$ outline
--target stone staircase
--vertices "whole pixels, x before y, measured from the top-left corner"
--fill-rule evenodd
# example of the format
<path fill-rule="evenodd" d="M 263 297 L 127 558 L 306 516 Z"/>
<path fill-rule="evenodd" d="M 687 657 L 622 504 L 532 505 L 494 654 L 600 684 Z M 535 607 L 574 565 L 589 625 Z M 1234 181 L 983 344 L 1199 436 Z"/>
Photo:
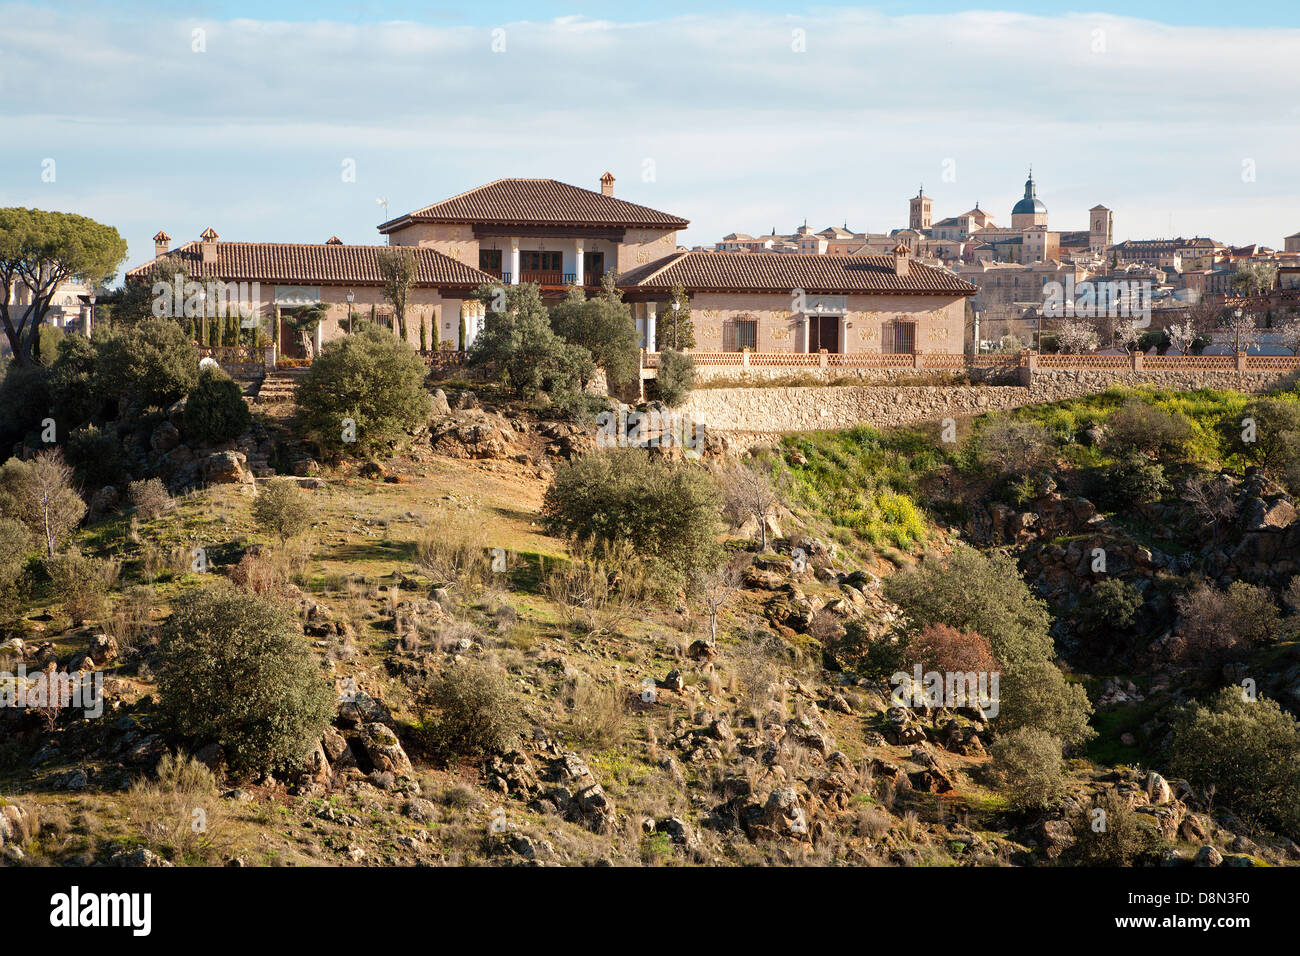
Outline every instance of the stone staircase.
<path fill-rule="evenodd" d="M 286 369 L 272 369 L 267 372 L 255 397 L 255 403 L 262 405 L 294 404 L 294 389 L 307 372 L 308 368 L 288 368 Z"/>

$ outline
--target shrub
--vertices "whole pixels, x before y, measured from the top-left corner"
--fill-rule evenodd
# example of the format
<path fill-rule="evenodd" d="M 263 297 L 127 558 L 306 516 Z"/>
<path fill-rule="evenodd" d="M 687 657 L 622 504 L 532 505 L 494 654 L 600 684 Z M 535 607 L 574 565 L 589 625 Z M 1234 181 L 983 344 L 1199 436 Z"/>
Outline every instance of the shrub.
<path fill-rule="evenodd" d="M 1143 604 L 1142 596 L 1134 585 L 1114 577 L 1105 579 L 1093 587 L 1082 599 L 1079 614 L 1079 624 L 1082 629 L 1089 632 L 1112 631 L 1124 631 L 1130 627 L 1137 611 Z"/>
<path fill-rule="evenodd" d="M 4 447 L 8 447 L 22 440 L 28 433 L 41 427 L 41 423 L 49 414 L 52 405 L 49 386 L 49 370 L 41 366 L 17 367 L 11 364 L 0 381 L 0 434 Z"/>
<path fill-rule="evenodd" d="M 187 435 L 204 442 L 217 443 L 236 438 L 249 428 L 253 419 L 238 384 L 220 369 L 209 367 L 200 372 L 197 383 L 190 392 L 185 406 L 184 423 Z"/>
<path fill-rule="evenodd" d="M 483 286 L 475 294 L 486 306 L 484 327 L 475 339 L 468 358 L 470 365 L 490 367 L 517 396 L 532 399 L 541 391 L 553 396 L 579 391 L 593 377 L 595 365 L 590 352 L 577 343 L 568 343 L 552 328 L 550 316 L 534 284 L 517 284 L 503 287 Z"/>
<path fill-rule="evenodd" d="M 487 584 L 491 576 L 491 565 L 487 545 L 481 540 L 468 535 L 455 535 L 440 527 L 433 527 L 424 530 L 414 544 L 415 562 L 418 569 L 439 585 L 459 588 L 469 592 L 476 591 Z"/>
<path fill-rule="evenodd" d="M 1007 734 L 1000 735 L 991 748 L 994 771 L 1001 789 L 1005 791 L 1010 807 L 1017 810 L 1044 809 L 1056 805 L 1066 793 L 1060 741 L 1044 731 L 1027 728 L 1019 728 Z"/>
<path fill-rule="evenodd" d="M 108 608 L 107 593 L 117 580 L 119 567 L 115 561 L 94 558 L 74 550 L 45 560 L 46 569 L 52 582 L 54 592 L 64 611 L 76 627 L 90 620 L 99 620 L 105 617 Z"/>
<path fill-rule="evenodd" d="M 82 334 L 67 335 L 60 341 L 56 358 L 50 367 L 48 381 L 50 405 L 58 422 L 61 435 L 89 422 L 102 412 L 109 396 L 105 394 L 100 367 L 101 361 L 98 347 Z"/>
<path fill-rule="evenodd" d="M 595 363 L 606 371 L 607 382 L 612 392 L 619 393 L 637 389 L 640 370 L 640 350 L 638 336 L 629 306 L 622 301 L 622 294 L 613 283 L 613 273 L 606 273 L 601 292 L 587 300 L 581 290 L 573 289 L 562 303 L 550 310 L 551 327 L 567 343 L 584 348 Z"/>
<path fill-rule="evenodd" d="M 70 434 L 64 444 L 64 451 L 68 462 L 74 469 L 83 486 L 94 488 L 115 484 L 123 477 L 125 466 L 120 443 L 114 433 L 93 425 L 89 425 L 78 429 Z"/>
<path fill-rule="evenodd" d="M 0 628 L 8 624 L 17 616 L 20 603 L 25 595 L 25 567 L 31 552 L 34 539 L 24 524 L 10 517 L 0 515 Z"/>
<path fill-rule="evenodd" d="M 978 452 L 979 459 L 985 466 L 994 468 L 998 473 L 1018 476 L 1041 469 L 1049 463 L 1053 446 L 1051 435 L 1043 426 L 1030 422 L 1000 419 L 987 426 L 977 434 Z"/>
<path fill-rule="evenodd" d="M 432 411 L 432 398 L 423 386 L 426 370 L 423 361 L 410 346 L 386 331 L 369 327 L 326 344 L 297 389 L 296 400 L 300 408 L 300 419 L 307 435 L 329 454 L 366 458 L 397 442 L 408 431 L 427 421 Z"/>
<path fill-rule="evenodd" d="M 907 657 L 909 663 L 921 665 L 923 671 L 956 672 L 980 672 L 989 673 L 998 670 L 998 664 L 992 652 L 990 642 L 982 635 L 972 631 L 961 631 L 944 624 L 928 624 L 908 644 Z"/>
<path fill-rule="evenodd" d="M 892 674 L 904 669 L 909 660 L 908 639 L 906 634 L 892 634 L 874 638 L 870 621 L 852 618 L 844 622 L 844 634 L 837 639 L 833 638 L 827 642 L 827 647 L 843 665 L 871 681 L 887 681 Z"/>
<path fill-rule="evenodd" d="M 1046 661 L 1020 662 L 1016 667 L 1003 672 L 1000 679 L 999 710 L 996 720 L 999 731 L 1023 728 L 1048 733 L 1067 748 L 1077 748 L 1095 736 L 1096 732 L 1089 726 L 1091 706 L 1083 685 L 1069 683 L 1055 665 Z"/>
<path fill-rule="evenodd" d="M 291 538 L 295 537 L 311 526 L 313 515 L 310 499 L 293 480 L 286 478 L 275 478 L 261 484 L 252 504 L 252 515 L 262 531 L 279 539 L 282 546 Z"/>
<path fill-rule="evenodd" d="M 1161 463 L 1151 461 L 1139 454 L 1132 454 L 1106 469 L 1104 485 L 1100 494 L 1108 504 L 1116 508 L 1121 508 L 1137 503 L 1145 503 L 1159 500 L 1167 494 L 1170 487 Z"/>
<path fill-rule="evenodd" d="M 172 505 L 172 500 L 161 480 L 157 478 L 150 478 L 146 480 L 131 482 L 128 487 L 128 495 L 138 517 L 143 520 L 150 521 L 166 512 Z"/>
<path fill-rule="evenodd" d="M 12 516 L 21 521 L 33 536 L 38 538 L 49 556 L 54 556 L 61 544 L 80 522 L 86 511 L 85 504 L 72 486 L 72 472 L 56 449 L 39 452 L 30 462 L 12 458 L 0 466 L 0 514 Z"/>
<path fill-rule="evenodd" d="M 1181 413 L 1169 411 L 1137 399 L 1130 399 L 1108 418 L 1106 446 L 1118 458 L 1135 453 L 1154 456 L 1167 454 L 1181 455 L 1192 437 L 1192 424 Z"/>
<path fill-rule="evenodd" d="M 607 548 L 624 541 L 647 566 L 659 585 L 673 590 L 720 563 L 719 547 L 721 495 L 709 474 L 701 466 L 652 458 L 640 449 L 613 449 L 559 464 L 543 500 L 542 515 L 547 531 L 590 545 Z"/>
<path fill-rule="evenodd" d="M 893 575 L 885 580 L 885 596 L 904 609 L 912 634 L 931 624 L 944 624 L 961 631 L 971 631 L 988 636 L 994 657 L 1008 669 L 1020 662 L 1049 660 L 1054 650 L 1049 632 L 1050 620 L 1044 601 L 1032 595 L 1020 576 L 1014 560 L 999 552 L 987 555 L 967 546 L 960 546 L 941 561 L 926 560 L 917 570 Z"/>
<path fill-rule="evenodd" d="M 1177 598 L 1176 605 L 1180 616 L 1179 631 L 1183 640 L 1183 656 L 1188 663 L 1200 663 L 1216 666 L 1244 651 L 1280 640 L 1283 630 L 1281 616 L 1270 592 L 1265 588 L 1237 580 L 1224 592 L 1204 583 Z"/>
<path fill-rule="evenodd" d="M 426 752 L 441 759 L 457 756 L 476 756 L 506 751 L 514 747 L 526 724 L 502 672 L 481 661 L 462 661 L 452 665 L 443 673 L 433 675 L 415 684 L 413 696 L 419 720 L 416 737 Z"/>
<path fill-rule="evenodd" d="M 1216 797 L 1248 823 L 1273 827 L 1294 837 L 1300 836 L 1300 724 L 1274 701 L 1263 697 L 1250 701 L 1240 687 L 1224 688 L 1204 704 L 1194 702 L 1181 709 L 1171 721 L 1170 770 L 1202 788 L 1214 786 Z"/>
<path fill-rule="evenodd" d="M 659 399 L 672 408 L 684 404 L 695 384 L 695 363 L 690 355 L 676 351 L 670 350 L 660 353 L 658 370 L 654 381 L 655 391 Z"/>
<path fill-rule="evenodd" d="M 142 406 L 167 407 L 186 395 L 194 388 L 198 378 L 198 351 L 185 331 L 175 320 L 164 318 L 149 318 L 140 322 L 125 333 L 107 335 L 99 349 L 102 359 L 101 369 L 103 386 L 107 394 L 123 394 Z"/>
<path fill-rule="evenodd" d="M 187 593 L 175 602 L 173 615 L 163 627 L 160 643 L 161 668 L 158 676 L 159 708 L 177 734 L 202 742 L 215 742 L 223 746 L 230 768 L 237 773 L 256 774 L 297 767 L 314 746 L 335 712 L 335 694 L 313 658 L 290 606 L 243 592 L 223 582 Z"/>
<path fill-rule="evenodd" d="M 1284 474 L 1300 456 L 1296 451 L 1300 446 L 1300 402 L 1276 398 L 1261 398 L 1248 403 L 1240 414 L 1225 420 L 1221 427 L 1229 439 L 1231 447 L 1271 474 Z M 1253 436 L 1248 431 L 1248 424 L 1253 422 Z"/>
<path fill-rule="evenodd" d="M 1066 851 L 1066 859 L 1072 864 L 1086 866 L 1126 867 L 1157 849 L 1160 841 L 1156 832 L 1139 824 L 1137 815 L 1125 800 L 1112 790 L 1107 790 L 1099 800 L 1097 806 L 1081 808 L 1070 820 L 1075 843 Z M 1105 816 L 1096 815 L 1099 809 Z"/>

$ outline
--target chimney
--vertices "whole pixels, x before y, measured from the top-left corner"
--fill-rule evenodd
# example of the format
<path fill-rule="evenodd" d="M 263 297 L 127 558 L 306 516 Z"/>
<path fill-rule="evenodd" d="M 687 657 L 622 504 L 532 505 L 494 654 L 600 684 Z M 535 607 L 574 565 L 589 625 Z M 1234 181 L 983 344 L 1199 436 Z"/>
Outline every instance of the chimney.
<path fill-rule="evenodd" d="M 155 258 L 159 258 L 168 254 L 170 237 L 165 232 L 160 230 L 153 238 L 155 246 Z"/>
<path fill-rule="evenodd" d="M 216 247 L 218 235 L 210 226 L 201 235 L 201 261 L 204 265 L 216 263 L 217 251 Z"/>
<path fill-rule="evenodd" d="M 894 264 L 894 270 L 896 275 L 900 277 L 908 277 L 910 269 L 910 251 L 904 243 L 900 242 L 893 250 Z"/>
<path fill-rule="evenodd" d="M 602 195 L 613 197 L 613 185 L 615 181 L 615 177 L 610 172 L 606 171 L 600 179 L 600 191 Z"/>

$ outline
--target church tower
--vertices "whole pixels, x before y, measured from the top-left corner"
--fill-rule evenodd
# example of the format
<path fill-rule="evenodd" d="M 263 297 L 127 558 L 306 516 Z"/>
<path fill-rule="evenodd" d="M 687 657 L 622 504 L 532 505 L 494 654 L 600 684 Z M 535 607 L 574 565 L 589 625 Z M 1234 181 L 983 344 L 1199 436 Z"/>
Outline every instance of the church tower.
<path fill-rule="evenodd" d="M 1011 228 L 1017 230 L 1022 230 L 1036 226 L 1046 227 L 1048 223 L 1048 212 L 1046 206 L 1036 197 L 1036 186 L 1032 176 L 1032 167 L 1025 185 L 1024 197 L 1016 203 L 1012 210 L 1011 219 Z"/>
<path fill-rule="evenodd" d="M 1113 243 L 1113 212 L 1103 205 L 1099 204 L 1090 210 L 1089 251 L 1095 254 L 1103 254 Z"/>
<path fill-rule="evenodd" d="M 909 228 L 915 231 L 921 231 L 930 229 L 932 222 L 932 199 L 924 195 L 922 186 L 915 197 L 910 200 Z"/>

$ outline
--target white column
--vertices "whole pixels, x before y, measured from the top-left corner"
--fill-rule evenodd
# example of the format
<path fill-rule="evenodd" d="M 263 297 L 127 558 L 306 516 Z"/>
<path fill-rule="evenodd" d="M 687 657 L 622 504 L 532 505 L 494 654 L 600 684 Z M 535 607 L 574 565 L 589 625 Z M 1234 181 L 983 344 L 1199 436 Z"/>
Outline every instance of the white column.
<path fill-rule="evenodd" d="M 648 352 L 657 352 L 656 339 L 657 304 L 653 302 L 647 303 L 646 324 L 646 348 Z"/>
<path fill-rule="evenodd" d="M 511 260 L 511 284 L 519 284 L 521 280 L 520 275 L 520 259 L 519 238 L 510 238 Z"/>
<path fill-rule="evenodd" d="M 809 317 L 806 313 L 803 317 L 803 335 L 804 349 L 805 353 L 811 353 L 810 325 L 810 321 Z"/>
<path fill-rule="evenodd" d="M 575 281 L 578 286 L 585 286 L 584 253 L 584 238 L 576 238 L 575 243 L 576 254 L 575 261 Z"/>

